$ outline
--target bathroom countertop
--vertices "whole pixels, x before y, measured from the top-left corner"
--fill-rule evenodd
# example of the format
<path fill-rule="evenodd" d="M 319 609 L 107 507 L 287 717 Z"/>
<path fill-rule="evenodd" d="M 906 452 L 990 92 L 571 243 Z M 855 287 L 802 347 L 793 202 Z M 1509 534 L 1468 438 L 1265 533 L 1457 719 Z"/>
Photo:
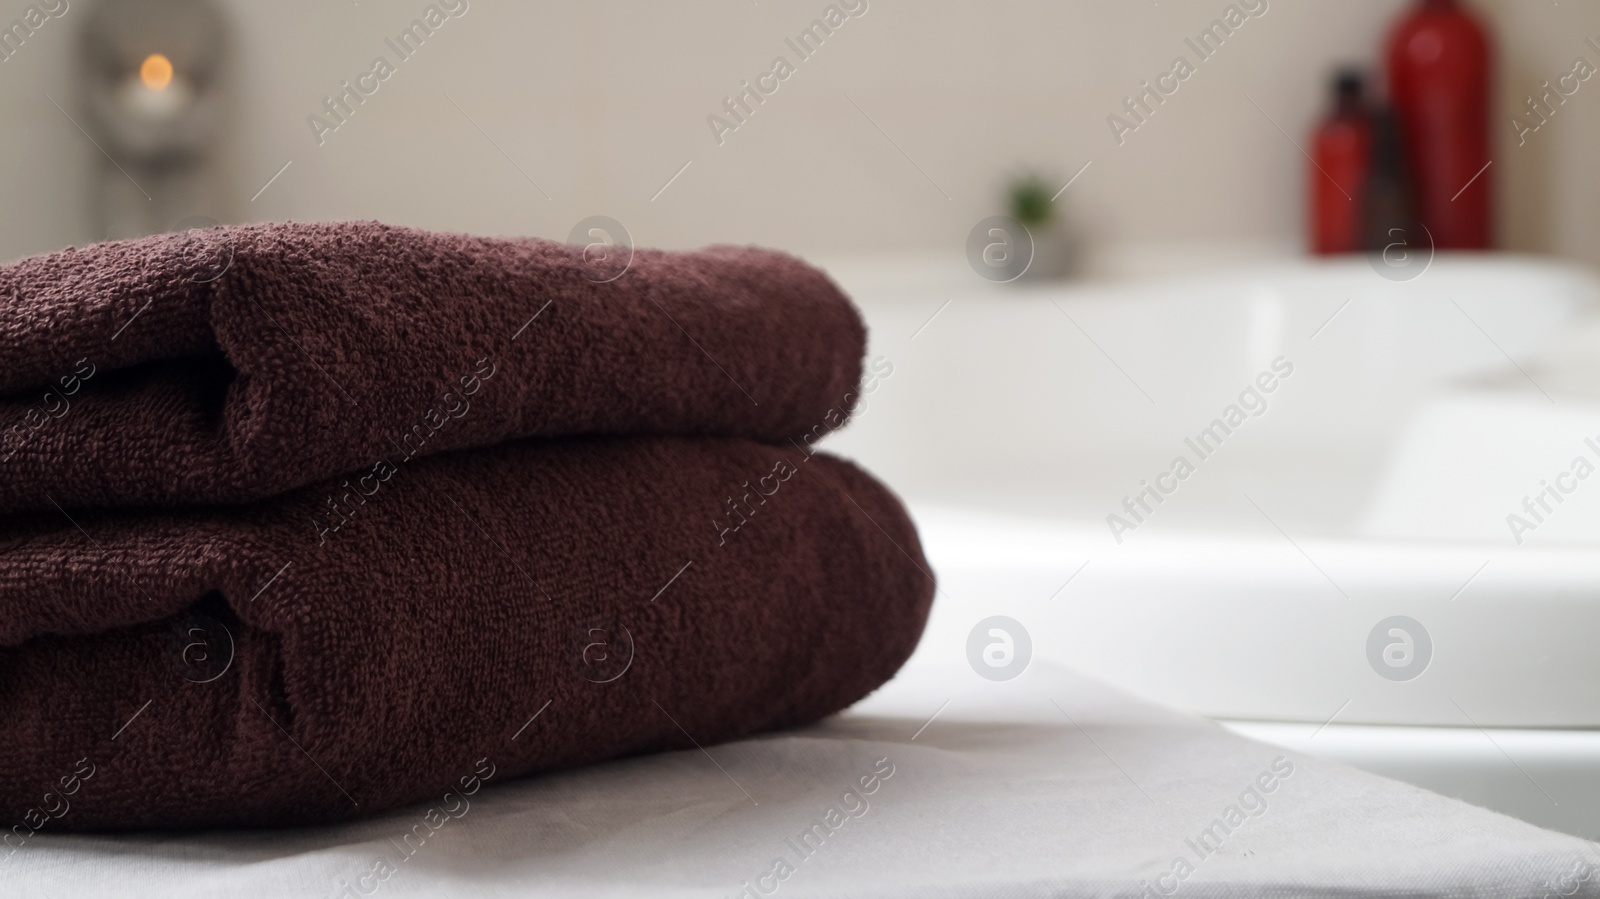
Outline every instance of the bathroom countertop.
<path fill-rule="evenodd" d="M 458 815 L 430 828 L 422 806 L 335 828 L 195 834 L 38 836 L 0 864 L 0 885 L 14 895 L 231 896 L 660 896 L 913 897 L 1018 896 L 1453 896 L 1600 895 L 1597 846 L 1402 784 L 1244 739 L 1204 719 L 1164 710 L 1037 660 L 1012 681 L 979 679 L 966 662 L 923 658 L 858 707 L 815 726 L 728 744 L 608 763 L 486 788 Z"/>

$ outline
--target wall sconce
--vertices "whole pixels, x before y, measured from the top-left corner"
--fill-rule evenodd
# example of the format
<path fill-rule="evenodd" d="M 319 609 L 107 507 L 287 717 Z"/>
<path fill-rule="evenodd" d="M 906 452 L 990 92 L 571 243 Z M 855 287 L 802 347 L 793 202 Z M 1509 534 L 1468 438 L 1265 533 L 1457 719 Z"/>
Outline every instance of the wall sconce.
<path fill-rule="evenodd" d="M 221 150 L 230 104 L 228 28 L 221 12 L 211 0 L 100 0 L 87 13 L 82 35 L 85 104 L 91 129 L 111 160 L 99 158 L 93 221 L 97 238 L 133 237 L 173 229 L 187 219 L 230 220 L 235 197 Z"/>

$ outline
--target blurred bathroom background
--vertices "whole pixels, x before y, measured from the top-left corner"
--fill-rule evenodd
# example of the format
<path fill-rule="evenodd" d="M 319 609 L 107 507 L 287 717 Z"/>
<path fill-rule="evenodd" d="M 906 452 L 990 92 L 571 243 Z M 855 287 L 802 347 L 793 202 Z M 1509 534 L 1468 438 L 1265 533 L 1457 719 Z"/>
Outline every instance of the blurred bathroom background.
<path fill-rule="evenodd" d="M 1184 43 L 1224 11 L 1224 0 L 994 0 L 872 0 L 795 71 L 739 131 L 716 137 L 706 119 L 757 77 L 827 5 L 823 0 L 717 0 L 535 4 L 498 0 L 458 0 L 454 14 L 321 146 L 306 118 L 391 51 L 387 43 L 431 5 L 423 0 L 216 0 L 226 20 L 232 99 L 216 157 L 227 169 L 215 196 L 196 197 L 184 215 L 234 221 L 372 218 L 432 228 L 563 238 L 580 219 L 602 213 L 623 222 L 640 245 L 686 247 L 721 241 L 752 242 L 828 256 L 889 253 L 956 257 L 975 221 L 1002 209 L 1007 180 L 1034 170 L 1061 184 L 1082 172 L 1055 205 L 1081 241 L 1086 273 L 1164 270 L 1299 253 L 1304 243 L 1306 147 L 1310 129 L 1326 109 L 1328 76 L 1340 63 L 1376 67 L 1387 32 L 1406 0 L 1346 0 L 1335 5 L 1272 0 L 1121 147 L 1106 122 L 1140 83 L 1168 70 Z M 1505 120 L 1541 83 L 1569 71 L 1587 36 L 1600 35 L 1600 6 L 1583 1 L 1474 0 L 1470 5 L 1491 28 L 1497 50 L 1495 154 L 1502 247 L 1600 262 L 1600 179 L 1589 177 L 1600 132 L 1600 101 L 1580 92 L 1524 147 Z M 93 241 L 101 153 L 66 114 L 87 128 L 81 32 L 93 0 L 13 1 L 0 6 L 0 23 L 22 18 L 30 6 L 59 9 L 0 64 L 0 109 L 9 125 L 0 144 L 1 259 Z"/>

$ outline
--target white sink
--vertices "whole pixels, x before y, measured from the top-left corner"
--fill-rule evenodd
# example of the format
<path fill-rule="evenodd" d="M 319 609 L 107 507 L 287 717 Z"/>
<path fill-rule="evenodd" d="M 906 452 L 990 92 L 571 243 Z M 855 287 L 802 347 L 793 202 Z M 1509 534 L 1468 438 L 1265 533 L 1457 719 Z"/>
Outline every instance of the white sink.
<path fill-rule="evenodd" d="M 1600 339 L 1584 335 L 1600 289 L 1587 273 L 1530 259 L 1439 257 L 1423 277 L 1400 284 L 1379 278 L 1364 261 L 1284 264 L 1178 280 L 997 290 L 969 274 L 840 267 L 833 271 L 866 311 L 874 353 L 894 365 L 854 424 L 827 447 L 863 461 L 910 500 L 942 587 L 921 653 L 965 658 L 969 633 L 981 619 L 1004 614 L 1028 630 L 1033 652 L 1169 705 L 1236 722 L 1257 736 L 1319 734 L 1309 749 L 1589 837 L 1600 835 L 1600 802 L 1554 806 L 1528 770 L 1600 775 L 1600 581 L 1600 472 L 1520 545 L 1506 533 L 1505 515 L 1540 483 L 1566 470 L 1587 432 L 1600 437 L 1600 403 L 1583 397 L 1582 360 L 1600 356 Z M 1243 414 L 1201 449 L 1194 442 L 1233 403 Z M 1132 499 L 1160 476 L 1170 495 Z M 1495 747 L 1500 732 L 1522 759 Z"/>

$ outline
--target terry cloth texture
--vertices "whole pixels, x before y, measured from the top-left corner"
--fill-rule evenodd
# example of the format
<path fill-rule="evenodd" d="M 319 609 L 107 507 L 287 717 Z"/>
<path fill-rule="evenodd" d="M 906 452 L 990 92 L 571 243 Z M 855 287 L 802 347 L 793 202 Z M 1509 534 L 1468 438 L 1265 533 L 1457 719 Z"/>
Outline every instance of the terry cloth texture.
<path fill-rule="evenodd" d="M 0 534 L 0 820 L 13 850 L 41 831 L 293 824 L 351 818 L 521 775 L 638 753 L 695 747 L 813 721 L 854 703 L 889 678 L 910 654 L 922 631 L 934 588 L 913 527 L 899 501 L 864 472 L 829 456 L 734 439 L 636 437 L 532 441 L 432 457 L 381 469 L 372 495 L 354 499 L 339 530 L 327 528 L 328 498 L 348 495 L 342 480 L 321 483 L 260 503 L 211 509 L 39 513 L 12 517 Z M 712 764 L 697 753 L 683 764 Z"/>
<path fill-rule="evenodd" d="M 61 507 L 211 504 L 254 500 L 372 465 L 377 456 L 419 455 L 537 436 L 651 434 L 726 436 L 772 442 L 801 441 L 840 407 L 860 379 L 865 330 L 854 308 L 825 275 L 797 260 L 772 251 L 725 247 L 690 253 L 638 250 L 624 274 L 577 247 L 531 239 L 495 239 L 425 232 L 367 222 L 230 227 L 107 243 L 35 257 L 0 269 L 0 512 Z M 499 395 L 491 404 L 467 398 L 488 376 Z"/>
<path fill-rule="evenodd" d="M 854 404 L 866 334 L 854 308 L 823 274 L 783 254 L 729 247 L 691 253 L 637 252 L 624 272 L 557 243 L 447 235 L 358 223 L 223 228 L 73 249 L 0 268 L 0 821 L 4 858 L 41 833 L 74 830 L 304 824 L 357 817 L 417 801 L 474 793 L 484 782 L 638 753 L 701 746 L 813 721 L 852 704 L 892 676 L 919 640 L 934 589 L 913 528 L 900 503 L 871 477 L 809 445 L 843 424 Z"/>

